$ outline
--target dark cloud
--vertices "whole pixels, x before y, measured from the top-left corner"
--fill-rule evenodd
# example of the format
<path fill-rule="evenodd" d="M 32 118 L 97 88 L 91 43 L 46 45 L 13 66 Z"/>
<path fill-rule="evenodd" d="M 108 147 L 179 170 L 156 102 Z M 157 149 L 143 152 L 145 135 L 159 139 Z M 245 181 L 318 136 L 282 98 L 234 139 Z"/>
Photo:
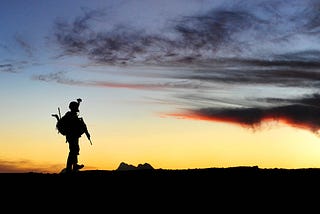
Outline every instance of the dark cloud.
<path fill-rule="evenodd" d="M 169 31 L 175 35 L 174 38 L 170 38 L 166 33 L 158 34 L 146 33 L 144 30 L 126 26 L 114 26 L 111 30 L 105 31 L 94 31 L 90 24 L 101 13 L 88 13 L 83 16 L 77 18 L 71 23 L 61 20 L 55 24 L 55 39 L 63 51 L 62 55 L 76 55 L 85 56 L 92 60 L 101 63 L 120 64 L 134 62 L 152 63 L 167 62 L 167 63 L 196 61 L 215 58 L 214 54 L 221 48 L 230 47 L 234 52 L 240 47 L 231 47 L 234 43 L 233 34 L 246 29 L 261 22 L 263 22 L 247 12 L 239 11 L 223 11 L 215 10 L 207 13 L 188 17 L 183 17 L 172 21 Z"/>
<path fill-rule="evenodd" d="M 295 127 L 306 129 L 318 134 L 320 127 L 320 109 L 319 105 L 320 101 L 320 94 L 315 94 L 307 96 L 298 99 L 279 100 L 284 101 L 288 104 L 270 106 L 272 107 L 253 107 L 245 108 L 241 107 L 235 108 L 216 108 L 212 107 L 189 110 L 184 112 L 169 114 L 167 115 L 171 116 L 189 119 L 194 119 L 225 122 L 233 123 L 252 128 L 254 129 L 260 126 L 263 122 L 270 121 L 279 121 Z M 278 99 L 272 99 L 268 101 L 274 103 L 279 103 Z"/>
<path fill-rule="evenodd" d="M 253 15 L 245 11 L 240 11 L 220 10 L 216 9 L 211 11 L 206 14 L 202 14 L 188 17 L 184 17 L 178 21 L 174 27 L 177 32 L 180 36 L 179 44 L 184 48 L 194 50 L 201 58 L 201 51 L 207 51 L 213 53 L 217 52 L 219 49 L 234 46 L 232 49 L 234 51 L 239 51 L 241 46 L 237 47 L 234 43 L 235 42 L 233 37 L 236 33 L 250 28 L 255 25 L 261 24 L 265 23 Z"/>

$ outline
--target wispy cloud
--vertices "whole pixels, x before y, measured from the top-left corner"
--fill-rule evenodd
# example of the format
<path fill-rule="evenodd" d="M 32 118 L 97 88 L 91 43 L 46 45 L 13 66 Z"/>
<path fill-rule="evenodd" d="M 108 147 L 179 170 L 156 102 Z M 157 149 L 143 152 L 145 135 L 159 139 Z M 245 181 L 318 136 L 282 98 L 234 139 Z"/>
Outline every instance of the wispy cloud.
<path fill-rule="evenodd" d="M 60 72 L 51 73 L 47 74 L 36 74 L 32 76 L 32 79 L 35 80 L 47 82 L 55 82 L 60 84 L 80 86 L 94 87 L 111 88 L 125 88 L 129 89 L 148 90 L 154 90 L 177 89 L 189 89 L 202 88 L 206 88 L 205 86 L 188 81 L 187 80 L 181 81 L 162 82 L 162 83 L 152 81 L 152 82 L 141 82 L 139 83 L 121 82 L 94 80 L 76 80 L 67 76 L 68 72 L 64 72 L 60 71 Z"/>
<path fill-rule="evenodd" d="M 16 72 L 14 68 L 14 65 L 10 64 L 0 64 L 0 71 L 3 72 L 15 73 Z"/>
<path fill-rule="evenodd" d="M 30 66 L 30 62 L 22 60 L 23 61 L 11 60 L 5 60 L 1 63 L 0 64 L 0 72 L 11 73 L 19 73 L 25 68 L 29 66 Z"/>
<path fill-rule="evenodd" d="M 32 79 L 47 82 L 54 82 L 62 84 L 71 85 L 83 85 L 82 81 L 78 81 L 70 78 L 67 78 L 65 74 L 67 72 L 63 72 L 61 71 L 59 72 L 47 74 L 34 75 L 33 74 Z"/>
<path fill-rule="evenodd" d="M 318 42 L 317 33 L 320 20 L 317 9 L 320 4 L 316 1 L 293 1 L 259 1 L 251 5 L 245 4 L 236 4 L 232 7 L 229 3 L 224 7 L 213 8 L 204 13 L 196 13 L 171 20 L 161 34 L 148 33 L 143 29 L 123 25 L 110 27 L 106 30 L 102 29 L 96 30 L 93 25 L 101 24 L 102 19 L 96 20 L 104 14 L 97 11 L 87 13 L 71 22 L 61 20 L 55 23 L 55 39 L 62 49 L 64 55 L 76 55 L 85 56 L 92 60 L 101 63 L 121 64 L 134 62 L 155 63 L 159 62 L 164 63 L 184 62 L 188 63 L 219 58 L 219 57 L 254 58 L 272 60 L 277 58 L 279 54 L 286 54 L 291 53 L 296 49 L 289 46 L 295 43 L 297 47 L 296 53 L 307 38 Z M 276 47 L 277 43 L 282 45 Z"/>
<path fill-rule="evenodd" d="M 34 48 L 31 46 L 29 42 L 27 42 L 27 41 L 22 35 L 16 34 L 15 36 L 15 40 L 20 47 L 24 50 L 28 57 L 33 57 Z"/>

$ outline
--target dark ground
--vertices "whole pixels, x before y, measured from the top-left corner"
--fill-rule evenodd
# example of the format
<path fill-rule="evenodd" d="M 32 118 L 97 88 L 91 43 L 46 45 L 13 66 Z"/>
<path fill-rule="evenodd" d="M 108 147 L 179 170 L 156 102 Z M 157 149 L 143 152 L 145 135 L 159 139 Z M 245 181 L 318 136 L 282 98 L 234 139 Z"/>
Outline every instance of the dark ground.
<path fill-rule="evenodd" d="M 221 210 L 217 213 L 240 212 L 257 211 L 253 213 L 265 213 L 279 211 L 291 211 L 307 213 L 307 209 L 319 209 L 320 199 L 320 169 L 261 169 L 257 167 L 234 167 L 230 168 L 215 168 L 201 169 L 169 170 L 157 169 L 151 170 L 111 171 L 101 170 L 81 171 L 71 174 L 13 173 L 0 173 L 0 177 L 2 184 L 2 205 L 16 204 L 16 206 L 10 206 L 10 210 L 25 208 L 33 208 L 45 205 L 47 211 L 51 211 L 70 208 L 81 211 L 85 209 L 101 209 L 107 213 L 116 209 L 118 214 L 124 211 L 151 213 L 175 211 L 186 212 L 197 211 L 201 213 Z"/>

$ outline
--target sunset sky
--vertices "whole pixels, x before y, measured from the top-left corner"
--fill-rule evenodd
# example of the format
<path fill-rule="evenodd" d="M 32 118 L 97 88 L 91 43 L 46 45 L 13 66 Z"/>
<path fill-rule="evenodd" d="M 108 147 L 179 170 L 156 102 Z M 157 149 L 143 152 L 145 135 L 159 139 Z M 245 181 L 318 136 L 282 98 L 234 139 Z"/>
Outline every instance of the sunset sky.
<path fill-rule="evenodd" d="M 320 91 L 320 1 L 316 0 L 143 0 L 58 0 L 51 1 L 29 0 L 1 0 L 0 5 L 0 86 L 1 110 L 0 172 L 40 172 L 58 173 L 65 167 L 68 149 L 65 139 L 55 128 L 55 118 L 50 114 L 57 114 L 59 106 L 63 115 L 68 109 L 68 103 L 81 97 L 80 114 L 86 122 L 92 137 L 92 146 L 84 135 L 80 139 L 80 149 L 79 163 L 84 164 L 86 169 L 113 170 L 122 162 L 134 165 L 149 163 L 155 168 L 176 169 L 245 166 L 257 166 L 261 168 L 320 168 Z"/>

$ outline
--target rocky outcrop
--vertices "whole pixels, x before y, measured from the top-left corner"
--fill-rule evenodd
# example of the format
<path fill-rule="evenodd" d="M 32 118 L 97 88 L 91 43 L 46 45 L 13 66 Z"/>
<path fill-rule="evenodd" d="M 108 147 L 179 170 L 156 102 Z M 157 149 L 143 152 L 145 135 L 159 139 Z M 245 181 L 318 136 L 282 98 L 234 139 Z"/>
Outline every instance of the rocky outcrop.
<path fill-rule="evenodd" d="M 149 163 L 139 164 L 137 165 L 139 166 L 133 166 L 135 165 L 124 163 L 126 162 L 121 162 L 117 169 L 116 170 L 120 171 L 135 170 L 150 170 L 154 169 Z"/>

